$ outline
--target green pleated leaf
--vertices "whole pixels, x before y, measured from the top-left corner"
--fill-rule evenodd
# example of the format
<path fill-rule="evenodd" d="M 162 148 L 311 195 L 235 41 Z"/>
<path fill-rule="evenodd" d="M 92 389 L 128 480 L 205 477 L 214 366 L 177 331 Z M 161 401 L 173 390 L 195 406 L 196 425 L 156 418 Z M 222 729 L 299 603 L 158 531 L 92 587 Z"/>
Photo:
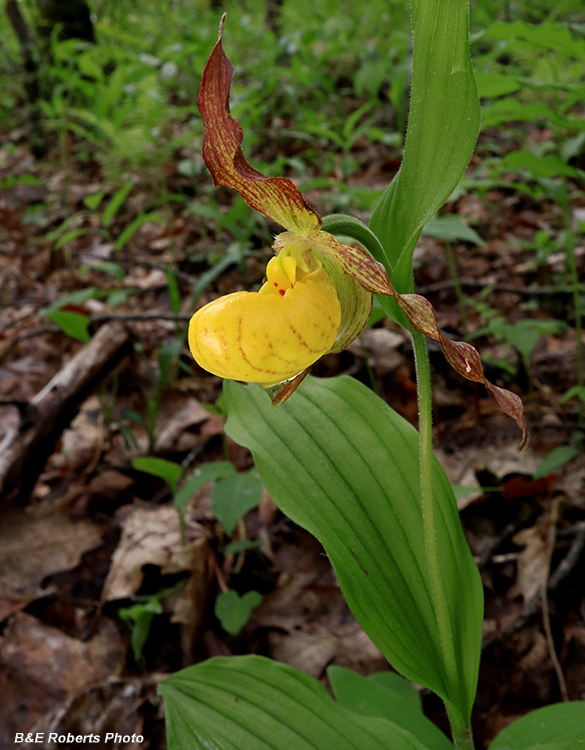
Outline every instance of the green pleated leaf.
<path fill-rule="evenodd" d="M 419 695 L 410 682 L 392 672 L 377 673 L 375 680 L 373 675 L 366 678 L 350 670 L 337 666 L 332 666 L 326 671 L 337 701 L 342 705 L 365 716 L 375 716 L 388 719 L 410 732 L 430 750 L 453 750 L 453 745 L 441 731 L 428 719 L 424 716 Z"/>
<path fill-rule="evenodd" d="M 334 701 L 321 683 L 290 666 L 257 656 L 217 657 L 180 671 L 163 681 L 159 687 L 165 706 L 168 750 L 295 750 L 425 750 L 424 746 L 412 735 L 391 722 L 381 718 L 361 716 L 345 709 Z"/>
<path fill-rule="evenodd" d="M 366 679 L 373 684 L 391 692 L 395 695 L 405 700 L 414 708 L 422 714 L 422 702 L 419 694 L 413 684 L 396 673 L 387 670 L 385 671 L 371 674 Z"/>
<path fill-rule="evenodd" d="M 418 437 L 414 428 L 367 388 L 349 377 L 328 380 L 306 379 L 289 402 L 275 410 L 261 386 L 243 386 L 228 380 L 224 384 L 228 415 L 226 432 L 237 442 L 251 450 L 264 485 L 282 511 L 321 540 L 331 560 L 346 599 L 356 618 L 395 668 L 408 678 L 437 692 L 467 724 L 476 688 L 482 623 L 482 592 L 479 576 L 463 535 L 452 490 L 440 465 L 435 461 L 434 482 L 437 504 L 437 539 L 455 652 L 456 676 L 447 677 L 433 606 L 425 552 L 419 482 Z"/>
<path fill-rule="evenodd" d="M 468 0 L 414 0 L 413 5 L 413 22 L 414 42 L 411 102 L 403 161 L 399 172 L 376 207 L 369 226 L 382 242 L 387 259 L 394 268 L 391 280 L 398 293 L 412 292 L 412 254 L 421 229 L 447 199 L 459 182 L 472 155 L 480 125 L 480 104 L 468 46 Z"/>
<path fill-rule="evenodd" d="M 490 745 L 489 750 L 546 750 L 585 750 L 585 701 L 576 701 L 547 706 L 531 712 L 506 727 Z"/>

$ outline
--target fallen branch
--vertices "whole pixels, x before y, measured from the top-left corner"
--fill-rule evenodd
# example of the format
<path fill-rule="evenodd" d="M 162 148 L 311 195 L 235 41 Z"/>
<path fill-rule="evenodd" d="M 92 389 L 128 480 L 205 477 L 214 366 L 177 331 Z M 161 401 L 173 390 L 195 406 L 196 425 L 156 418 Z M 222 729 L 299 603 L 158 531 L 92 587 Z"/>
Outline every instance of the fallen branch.
<path fill-rule="evenodd" d="M 104 314 L 97 314 L 90 317 L 91 323 L 98 323 L 108 321 L 138 322 L 147 321 L 182 322 L 189 322 L 193 315 L 192 313 L 181 313 L 177 314 L 169 313 L 130 313 L 114 314 L 106 313 Z"/>
<path fill-rule="evenodd" d="M 111 314 L 107 313 L 101 314 L 97 314 L 90 316 L 90 323 L 95 324 L 113 322 L 154 322 L 158 321 L 179 323 L 184 322 L 189 322 L 192 316 L 190 313 L 179 314 L 165 313 L 143 313 Z M 19 343 L 25 340 L 46 334 L 60 333 L 63 330 L 57 325 L 47 325 L 26 331 L 15 336 L 10 341 L 0 358 L 8 353 Z"/>
<path fill-rule="evenodd" d="M 462 278 L 460 281 L 461 287 L 472 289 L 483 289 L 488 288 L 493 291 L 514 293 L 525 296 L 540 296 L 549 297 L 553 295 L 573 295 L 573 285 L 516 287 L 510 284 L 490 283 L 480 279 L 476 279 Z M 450 279 L 426 285 L 417 286 L 417 292 L 422 295 L 434 292 L 438 292 L 455 288 L 455 282 Z M 585 291 L 585 285 L 579 285 L 579 291 Z"/>
<path fill-rule="evenodd" d="M 27 496 L 31 491 L 48 457 L 53 451 L 58 439 L 76 414 L 79 407 L 97 384 L 131 349 L 131 334 L 120 322 L 112 322 L 103 326 L 95 335 L 32 400 L 28 414 L 37 413 L 26 422 L 21 420 L 20 424 L 6 435 L 0 444 L 0 499 L 17 492 L 22 496 Z"/>

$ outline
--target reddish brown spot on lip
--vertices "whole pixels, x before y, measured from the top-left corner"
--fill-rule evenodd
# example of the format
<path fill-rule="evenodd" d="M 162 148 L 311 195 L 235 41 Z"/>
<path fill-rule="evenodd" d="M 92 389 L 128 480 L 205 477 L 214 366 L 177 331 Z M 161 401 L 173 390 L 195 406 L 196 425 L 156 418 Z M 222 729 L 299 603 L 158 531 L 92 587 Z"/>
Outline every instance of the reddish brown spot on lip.
<path fill-rule="evenodd" d="M 278 287 L 278 283 L 277 282 L 273 282 L 273 285 L 276 287 Z"/>
<path fill-rule="evenodd" d="M 281 289 L 280 288 L 279 292 L 281 296 L 284 296 L 285 294 L 285 290 Z"/>

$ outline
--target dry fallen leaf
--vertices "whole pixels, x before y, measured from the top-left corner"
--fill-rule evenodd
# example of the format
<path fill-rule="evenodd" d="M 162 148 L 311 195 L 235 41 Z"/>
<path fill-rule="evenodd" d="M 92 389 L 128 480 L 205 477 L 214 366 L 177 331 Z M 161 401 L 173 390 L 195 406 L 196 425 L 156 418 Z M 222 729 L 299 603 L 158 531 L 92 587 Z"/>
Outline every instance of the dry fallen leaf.
<path fill-rule="evenodd" d="M 204 626 L 211 598 L 215 567 L 215 555 L 208 542 L 208 535 L 204 527 L 191 520 L 187 522 L 186 529 L 187 543 L 182 544 L 178 514 L 174 507 L 168 505 L 155 508 L 134 507 L 121 509 L 117 514 L 123 528 L 120 543 L 112 558 L 112 565 L 104 586 L 102 600 L 107 601 L 129 597 L 139 591 L 143 578 L 143 565 L 150 564 L 159 566 L 163 574 L 189 572 L 190 576 L 184 587 L 164 601 L 165 611 L 171 613 L 171 622 L 181 624 L 180 635 L 185 665 L 189 664 L 193 649 L 193 644 Z"/>
<path fill-rule="evenodd" d="M 272 657 L 276 660 L 289 664 L 318 679 L 323 677 L 326 667 L 333 663 L 363 674 L 379 671 L 387 668 L 387 663 L 379 650 L 356 621 L 337 628 L 333 633 L 326 627 L 314 626 L 307 630 L 303 629 L 285 634 L 276 629 L 268 633 Z"/>
<path fill-rule="evenodd" d="M 44 513 L 18 508 L 4 510 L 0 515 L 0 595 L 5 596 L 21 596 L 38 589 L 44 578 L 55 573 L 72 569 L 78 566 L 84 553 L 100 545 L 102 541 L 102 529 L 88 520 L 71 521 L 65 509 L 59 509 L 54 512 Z"/>
<path fill-rule="evenodd" d="M 112 680 L 93 688 L 88 688 L 74 698 L 56 706 L 54 710 L 46 714 L 32 729 L 33 734 L 37 732 L 44 732 L 45 736 L 54 731 L 59 735 L 85 735 L 96 734 L 103 737 L 108 733 L 130 736 L 144 734 L 144 717 L 143 712 L 145 702 L 156 701 L 154 696 L 155 686 L 139 678 Z M 123 744 L 124 750 L 143 750 L 146 744 L 129 742 Z"/>
<path fill-rule="evenodd" d="M 10 620 L 3 636 L 0 636 L 0 664 L 15 670 L 38 683 L 42 683 L 50 694 L 60 698 L 73 694 L 89 685 L 102 680 L 119 671 L 123 654 L 122 644 L 118 630 L 112 621 L 104 617 L 100 619 L 97 632 L 89 641 L 83 642 L 67 635 L 57 628 L 46 625 L 32 615 L 17 612 Z"/>
<path fill-rule="evenodd" d="M 29 614 L 18 613 L 10 619 L 7 627 L 0 639 L 0 687 L 3 691 L 0 706 L 0 744 L 4 736 L 10 736 L 12 743 L 15 732 L 29 731 L 31 726 L 65 699 L 75 695 L 92 684 L 100 682 L 118 673 L 122 665 L 123 651 L 120 634 L 112 621 L 104 617 L 100 619 L 97 631 L 90 641 L 84 642 L 71 637 L 56 628 L 48 626 Z"/>
<path fill-rule="evenodd" d="M 94 477 L 87 486 L 87 494 L 91 497 L 98 497 L 102 499 L 112 500 L 118 498 L 126 493 L 130 486 L 134 485 L 134 480 L 125 474 L 113 469 L 108 469 Z"/>
<path fill-rule="evenodd" d="M 517 560 L 518 569 L 516 582 L 510 590 L 510 597 L 522 596 L 525 603 L 537 595 L 547 580 L 549 571 L 548 536 L 548 524 L 539 523 L 534 526 L 520 531 L 511 538 L 514 543 L 525 548 L 519 554 Z"/>
<path fill-rule="evenodd" d="M 84 403 L 68 429 L 63 432 L 60 454 L 63 460 L 70 469 L 78 469 L 86 466 L 99 458 L 104 438 L 103 417 L 99 400 L 96 395 L 92 395 Z"/>
<path fill-rule="evenodd" d="M 329 663 L 334 663 L 365 674 L 386 668 L 387 664 L 381 653 L 355 620 L 346 604 L 329 563 L 317 541 L 305 532 L 296 531 L 297 544 L 283 546 L 276 554 L 275 566 L 280 572 L 277 588 L 265 598 L 253 615 L 252 622 L 267 630 L 271 654 L 276 660 L 288 663 L 320 679 Z"/>
<path fill-rule="evenodd" d="M 141 268 L 132 268 L 130 272 L 125 277 L 123 281 L 124 286 L 129 287 L 137 287 L 144 290 L 161 287 L 166 285 L 166 276 L 163 270 L 157 269 L 148 270 Z"/>
<path fill-rule="evenodd" d="M 404 342 L 404 337 L 400 334 L 385 328 L 365 330 L 348 348 L 354 355 L 362 357 L 364 353 L 364 345 L 372 365 L 378 374 L 382 375 L 393 371 L 403 363 L 406 358 L 397 350 Z"/>
<path fill-rule="evenodd" d="M 129 597 L 137 592 L 142 584 L 143 576 L 143 565 L 152 564 L 160 567 L 163 574 L 168 574 L 194 570 L 208 554 L 205 529 L 197 524 L 188 526 L 188 540 L 186 545 L 182 545 L 178 513 L 172 505 L 165 505 L 156 508 L 142 507 L 124 507 L 116 514 L 122 527 L 122 536 L 118 547 L 113 555 L 111 567 L 103 589 L 102 600 L 109 601 Z"/>
<path fill-rule="evenodd" d="M 452 483 L 473 487 L 478 485 L 476 471 L 484 469 L 489 469 L 500 479 L 510 474 L 521 474 L 532 476 L 544 456 L 538 453 L 530 447 L 519 454 L 516 443 L 510 443 L 506 445 L 488 445 L 482 444 L 459 447 L 454 453 L 446 453 L 439 447 L 434 449 L 434 453 Z M 471 492 L 458 500 L 458 507 L 461 512 L 484 492 L 479 486 L 477 492 Z"/>
<path fill-rule="evenodd" d="M 585 454 L 581 454 L 572 461 L 570 473 L 566 473 L 556 484 L 556 489 L 565 494 L 565 505 L 570 505 L 579 508 L 585 507 Z"/>
<path fill-rule="evenodd" d="M 159 418 L 164 427 L 158 436 L 156 442 L 156 453 L 163 453 L 172 449 L 177 450 L 177 444 L 186 437 L 191 438 L 196 445 L 198 436 L 185 432 L 191 427 L 207 421 L 211 416 L 196 399 L 190 398 L 186 399 L 176 399 L 176 407 L 169 413 L 169 406 L 160 414 Z"/>
<path fill-rule="evenodd" d="M 544 662 L 548 662 L 550 655 L 547 643 L 546 638 L 539 630 L 534 631 L 534 641 L 532 646 L 528 652 L 520 659 L 518 666 L 522 671 L 528 672 L 539 668 Z"/>

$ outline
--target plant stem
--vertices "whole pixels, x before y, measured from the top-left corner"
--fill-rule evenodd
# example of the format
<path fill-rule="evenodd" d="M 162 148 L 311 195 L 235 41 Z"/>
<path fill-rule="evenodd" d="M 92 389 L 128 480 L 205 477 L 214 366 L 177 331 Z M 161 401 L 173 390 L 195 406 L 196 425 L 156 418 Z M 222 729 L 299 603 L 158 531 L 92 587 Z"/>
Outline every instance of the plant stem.
<path fill-rule="evenodd" d="M 468 333 L 468 329 L 466 307 L 465 298 L 463 294 L 455 256 L 450 242 L 446 240 L 444 245 L 447 263 L 451 277 L 453 281 L 456 296 L 460 314 L 463 331 L 466 337 Z"/>
<path fill-rule="evenodd" d="M 456 723 L 454 723 L 451 715 L 448 710 L 451 727 L 453 742 L 456 750 L 474 750 L 474 746 L 471 727 L 461 728 L 457 727 Z"/>
<path fill-rule="evenodd" d="M 573 230 L 567 181 L 567 177 L 563 175 L 562 207 L 564 216 L 566 233 L 566 256 L 570 274 L 573 296 L 573 302 L 575 321 L 577 368 L 577 385 L 582 389 L 585 385 L 585 356 L 583 342 L 583 316 L 579 288 L 579 280 L 575 249 L 575 238 Z M 583 425 L 585 406 L 584 401 L 580 399 L 578 418 L 579 424 Z"/>
<path fill-rule="evenodd" d="M 419 416 L 419 437 L 422 510 L 426 556 L 433 600 L 446 669 L 453 677 L 456 669 L 452 633 L 446 598 L 441 577 L 437 538 L 435 500 L 433 490 L 432 461 L 432 398 L 430 372 L 430 366 L 425 338 L 420 332 L 412 333 L 416 367 Z"/>
<path fill-rule="evenodd" d="M 412 332 L 416 368 L 419 417 L 419 444 L 422 512 L 426 558 L 431 586 L 431 590 L 447 680 L 451 685 L 458 680 L 455 651 L 449 610 L 442 579 L 437 536 L 435 499 L 433 489 L 432 416 L 432 397 L 430 367 L 425 336 L 418 332 Z M 447 708 L 456 750 L 473 750 L 471 728 L 462 726 L 451 710 Z"/>

